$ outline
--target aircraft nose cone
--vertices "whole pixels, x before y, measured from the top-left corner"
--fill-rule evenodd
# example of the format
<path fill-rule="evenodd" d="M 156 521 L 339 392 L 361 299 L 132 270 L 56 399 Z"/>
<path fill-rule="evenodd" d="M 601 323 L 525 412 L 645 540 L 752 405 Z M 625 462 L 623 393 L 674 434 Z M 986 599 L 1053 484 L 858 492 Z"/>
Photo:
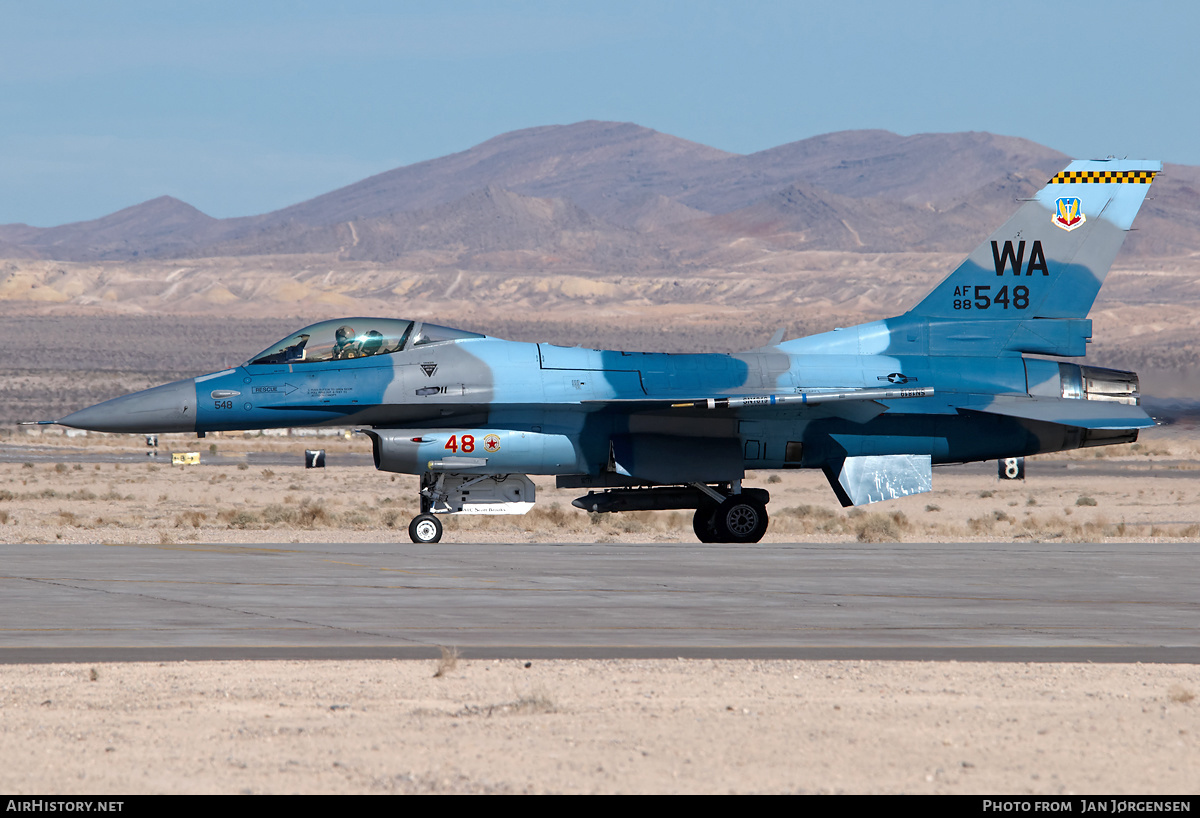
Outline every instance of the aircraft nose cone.
<path fill-rule="evenodd" d="M 95 431 L 125 433 L 195 432 L 197 394 L 194 380 L 186 380 L 172 383 L 116 398 L 75 412 L 57 421 L 61 425 Z"/>

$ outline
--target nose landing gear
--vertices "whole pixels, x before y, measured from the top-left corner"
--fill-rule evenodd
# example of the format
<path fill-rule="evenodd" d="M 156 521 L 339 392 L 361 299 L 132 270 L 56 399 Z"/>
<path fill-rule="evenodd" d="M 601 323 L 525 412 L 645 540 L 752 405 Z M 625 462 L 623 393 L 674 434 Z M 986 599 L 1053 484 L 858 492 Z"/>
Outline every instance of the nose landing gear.
<path fill-rule="evenodd" d="M 439 543 L 443 533 L 443 525 L 434 514 L 424 513 L 414 518 L 410 523 L 408 529 L 410 538 L 414 543 L 425 544 Z"/>
<path fill-rule="evenodd" d="M 409 526 L 409 536 L 414 543 L 429 544 L 440 542 L 444 527 L 436 514 L 525 514 L 533 507 L 536 497 L 536 487 L 525 474 L 478 475 L 427 471 L 421 476 L 420 499 L 421 513 L 412 520 Z"/>

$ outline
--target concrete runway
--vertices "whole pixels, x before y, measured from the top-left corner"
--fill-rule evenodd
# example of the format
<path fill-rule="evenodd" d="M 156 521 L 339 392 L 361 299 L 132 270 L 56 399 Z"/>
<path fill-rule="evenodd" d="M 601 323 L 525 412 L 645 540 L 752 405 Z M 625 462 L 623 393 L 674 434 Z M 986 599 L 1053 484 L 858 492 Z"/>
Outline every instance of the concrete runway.
<path fill-rule="evenodd" d="M 1193 543 L 815 544 L 706 545 L 692 544 L 332 544 L 7 545 L 0 548 L 0 662 L 162 660 L 256 658 L 426 658 L 451 645 L 470 658 L 724 657 L 1027 661 L 1200 662 L 1200 587 Z"/>

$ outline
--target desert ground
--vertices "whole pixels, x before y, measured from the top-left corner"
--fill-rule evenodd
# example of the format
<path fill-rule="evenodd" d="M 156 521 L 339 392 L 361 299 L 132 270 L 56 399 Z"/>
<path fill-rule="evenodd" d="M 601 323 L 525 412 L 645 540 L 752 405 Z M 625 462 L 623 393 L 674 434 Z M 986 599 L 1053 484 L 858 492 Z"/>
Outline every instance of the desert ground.
<path fill-rule="evenodd" d="M 534 661 L 433 661 L 140 663 L 0 666 L 0 788 L 9 794 L 246 793 L 770 793 L 1191 794 L 1200 789 L 1200 671 L 1193 665 L 659 660 Z"/>
<path fill-rule="evenodd" d="M 1200 670 L 1194 665 L 813 661 L 605 660 L 481 660 L 447 654 L 440 661 L 279 661 L 0 665 L 0 789 L 13 794 L 230 793 L 796 793 L 1187 794 L 1200 789 Z M 243 436 L 161 436 L 159 456 L 150 458 L 140 436 L 11 433 L 0 439 L 0 543 L 115 542 L 407 541 L 405 526 L 416 509 L 415 478 L 378 473 L 363 461 L 365 439 Z M 1200 540 L 1200 435 L 1190 428 L 1166 427 L 1146 432 L 1139 443 L 1029 459 L 1025 482 L 1000 482 L 992 467 L 935 472 L 935 491 L 861 512 L 841 510 L 819 472 L 761 472 L 746 481 L 772 490 L 770 541 Z M 539 507 L 524 517 L 459 517 L 448 522 L 446 538 L 461 541 L 691 542 L 690 518 L 681 512 L 591 515 L 569 506 L 577 491 L 559 491 L 539 477 Z M 327 449 L 327 469 L 303 469 L 305 448 Z M 199 466 L 169 466 L 171 451 L 200 451 Z"/>

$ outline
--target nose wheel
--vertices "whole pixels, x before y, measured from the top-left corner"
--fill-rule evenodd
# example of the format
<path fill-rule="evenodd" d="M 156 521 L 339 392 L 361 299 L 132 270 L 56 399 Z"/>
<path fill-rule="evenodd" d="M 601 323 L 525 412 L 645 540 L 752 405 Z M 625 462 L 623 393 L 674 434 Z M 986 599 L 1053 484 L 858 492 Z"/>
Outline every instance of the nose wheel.
<path fill-rule="evenodd" d="M 439 519 L 434 514 L 424 513 L 414 518 L 410 523 L 408 530 L 412 542 L 422 544 L 430 544 L 439 542 L 443 532 L 443 527 Z"/>

